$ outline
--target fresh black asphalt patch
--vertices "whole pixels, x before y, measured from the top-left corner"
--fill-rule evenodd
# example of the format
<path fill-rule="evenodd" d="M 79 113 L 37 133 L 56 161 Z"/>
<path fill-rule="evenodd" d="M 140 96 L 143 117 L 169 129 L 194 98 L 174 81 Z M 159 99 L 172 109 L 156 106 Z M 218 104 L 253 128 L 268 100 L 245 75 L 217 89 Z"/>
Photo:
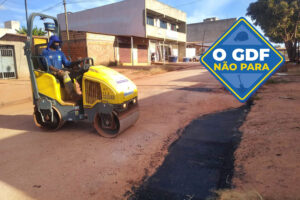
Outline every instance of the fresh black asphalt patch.
<path fill-rule="evenodd" d="M 169 147 L 169 153 L 166 157 L 162 165 L 158 169 L 155 174 L 148 178 L 139 188 L 135 189 L 135 193 L 127 199 L 134 200 L 203 200 L 209 197 L 214 197 L 214 190 L 227 188 L 231 187 L 231 181 L 233 173 L 233 166 L 234 162 L 233 157 L 234 152 L 239 144 L 242 133 L 238 131 L 250 108 L 249 104 L 236 109 L 233 109 L 218 113 L 207 115 L 195 120 L 185 128 L 181 137 Z"/>

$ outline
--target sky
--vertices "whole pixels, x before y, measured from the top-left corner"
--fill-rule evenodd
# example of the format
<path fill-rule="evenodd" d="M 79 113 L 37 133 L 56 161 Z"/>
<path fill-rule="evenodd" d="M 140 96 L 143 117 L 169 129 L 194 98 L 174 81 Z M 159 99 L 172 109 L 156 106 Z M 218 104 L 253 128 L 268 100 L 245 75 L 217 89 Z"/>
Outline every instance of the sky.
<path fill-rule="evenodd" d="M 220 19 L 245 17 L 246 12 L 248 7 L 250 3 L 257 1 L 255 0 L 188 0 L 184 1 L 180 0 L 159 0 L 162 2 L 179 9 L 187 13 L 187 23 L 193 23 L 202 22 L 204 18 L 216 17 Z M 3 27 L 5 21 L 14 20 L 20 21 L 21 25 L 25 25 L 25 17 L 24 0 L 0 0 L 0 27 Z M 64 12 L 62 0 L 27 0 L 29 14 L 32 12 L 42 12 L 49 15 L 55 16 L 60 13 Z M 112 3 L 120 1 L 121 0 L 66 0 L 68 12 L 74 12 L 90 8 L 92 8 Z M 247 19 L 251 19 L 248 16 Z"/>

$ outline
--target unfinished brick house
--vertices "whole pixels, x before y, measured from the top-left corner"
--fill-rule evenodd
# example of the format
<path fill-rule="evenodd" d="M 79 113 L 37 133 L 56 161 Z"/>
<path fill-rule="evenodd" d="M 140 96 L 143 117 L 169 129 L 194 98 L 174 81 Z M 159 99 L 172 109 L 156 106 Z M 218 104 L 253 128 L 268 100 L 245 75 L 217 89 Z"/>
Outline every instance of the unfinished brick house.
<path fill-rule="evenodd" d="M 62 47 L 62 51 L 68 56 L 70 56 L 72 60 L 76 60 L 79 57 L 89 57 L 93 58 L 96 65 L 105 65 L 109 66 L 112 65 L 116 65 L 117 57 L 117 48 L 115 43 L 117 38 L 115 36 L 96 33 L 92 33 L 80 31 L 69 31 L 69 41 L 67 40 L 66 31 L 62 31 L 61 34 L 63 43 Z"/>

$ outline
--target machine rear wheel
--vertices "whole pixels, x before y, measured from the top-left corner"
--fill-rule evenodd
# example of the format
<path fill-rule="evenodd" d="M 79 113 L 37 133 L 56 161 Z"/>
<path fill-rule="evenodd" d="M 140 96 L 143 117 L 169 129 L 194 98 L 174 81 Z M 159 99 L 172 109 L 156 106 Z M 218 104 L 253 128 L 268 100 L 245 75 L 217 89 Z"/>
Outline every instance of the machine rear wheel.
<path fill-rule="evenodd" d="M 53 108 L 53 122 L 51 122 L 50 118 L 51 118 L 50 116 L 46 116 L 45 122 L 42 121 L 42 117 L 40 112 L 36 109 L 38 108 L 34 108 L 34 112 L 33 117 L 34 117 L 34 121 L 37 127 L 47 130 L 56 130 L 60 128 L 64 123 L 64 121 L 62 119 L 60 113 L 56 110 L 58 109 Z"/>
<path fill-rule="evenodd" d="M 112 138 L 118 136 L 120 133 L 120 125 L 118 117 L 114 114 L 110 115 L 112 116 L 106 115 L 96 114 L 95 118 L 94 119 L 94 126 L 98 134 L 104 137 L 108 138 Z"/>

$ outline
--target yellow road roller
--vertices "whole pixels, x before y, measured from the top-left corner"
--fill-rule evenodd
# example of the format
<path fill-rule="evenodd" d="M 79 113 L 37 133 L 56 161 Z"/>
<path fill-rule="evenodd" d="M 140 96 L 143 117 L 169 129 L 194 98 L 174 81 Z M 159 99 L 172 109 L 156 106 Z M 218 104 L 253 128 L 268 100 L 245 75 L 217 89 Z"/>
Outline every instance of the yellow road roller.
<path fill-rule="evenodd" d="M 75 78 L 80 85 L 82 92 L 82 99 L 78 101 L 70 101 L 62 84 L 43 63 L 43 58 L 39 52 L 46 47 L 47 39 L 45 43 L 35 44 L 32 34 L 34 18 L 39 18 L 43 20 L 53 20 L 52 24 L 48 22 L 47 25 L 52 25 L 52 32 L 56 35 L 60 35 L 58 22 L 56 18 L 47 15 L 36 13 L 30 15 L 27 26 L 28 27 L 27 40 L 25 43 L 25 54 L 27 58 L 33 94 L 34 114 L 34 121 L 37 126 L 49 130 L 56 130 L 63 126 L 65 122 L 70 121 L 76 122 L 83 120 L 87 120 L 93 124 L 97 132 L 102 136 L 111 138 L 117 136 L 131 126 L 137 121 L 139 116 L 138 101 L 138 93 L 136 85 L 125 76 L 110 68 L 103 66 L 94 66 L 93 58 L 84 58 L 77 69 L 70 72 L 76 74 Z"/>

